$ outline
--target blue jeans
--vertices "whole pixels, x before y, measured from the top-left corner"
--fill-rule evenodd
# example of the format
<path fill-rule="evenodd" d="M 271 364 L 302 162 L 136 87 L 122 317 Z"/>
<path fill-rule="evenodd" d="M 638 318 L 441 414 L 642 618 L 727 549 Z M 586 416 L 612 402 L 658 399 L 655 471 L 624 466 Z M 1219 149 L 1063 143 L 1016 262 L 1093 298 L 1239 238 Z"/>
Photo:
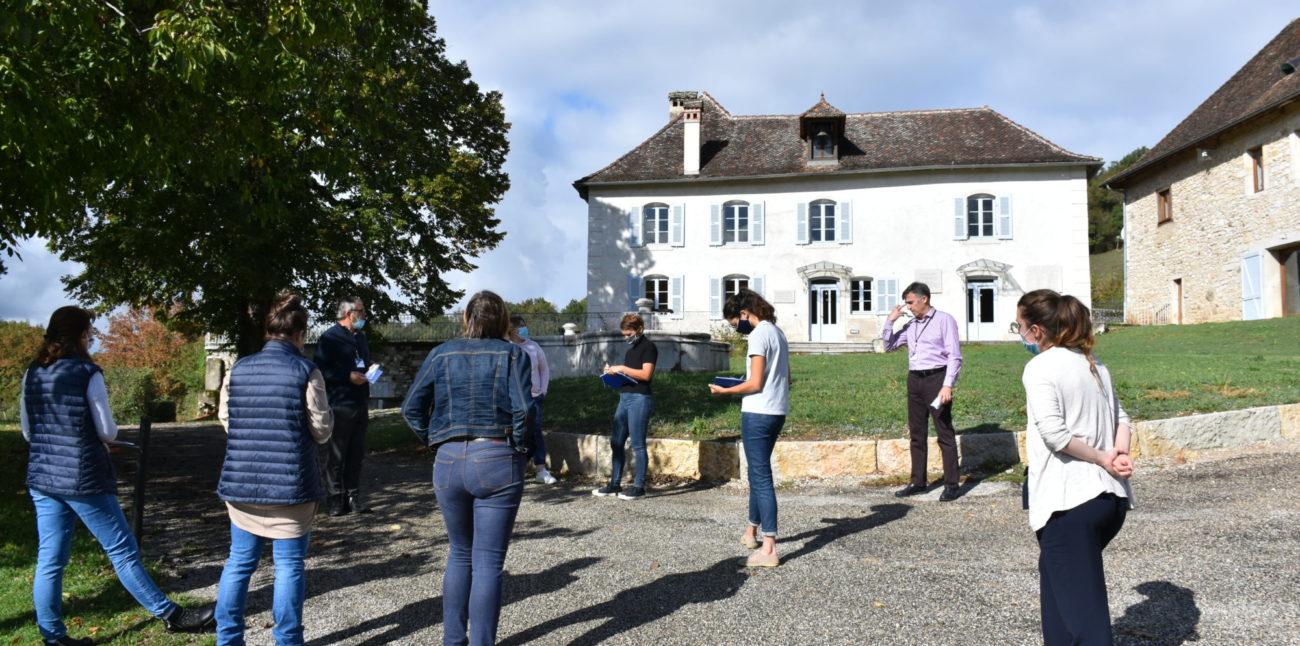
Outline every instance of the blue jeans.
<path fill-rule="evenodd" d="M 625 461 L 625 444 L 630 436 L 635 460 L 634 487 L 643 487 L 648 463 L 646 443 L 648 423 L 653 407 L 651 395 L 636 393 L 620 393 L 619 403 L 615 413 L 611 436 L 612 462 L 612 470 L 610 484 L 617 486 L 621 484 Z"/>
<path fill-rule="evenodd" d="M 304 643 L 302 612 L 305 595 L 305 559 L 308 547 L 310 532 L 300 537 L 287 539 L 268 539 L 245 531 L 232 523 L 230 553 L 221 575 L 215 612 L 218 645 L 242 646 L 244 642 L 246 600 L 250 578 L 257 568 L 265 542 L 271 542 L 275 571 L 272 612 L 275 624 L 272 632 L 277 645 L 300 645 Z"/>
<path fill-rule="evenodd" d="M 533 446 L 532 463 L 542 469 L 546 466 L 546 446 L 542 426 L 543 406 L 545 398 L 544 394 L 533 399 L 530 411 L 530 419 L 529 430 L 532 438 Z"/>
<path fill-rule="evenodd" d="M 63 571 L 69 560 L 72 537 L 79 517 L 110 558 L 121 584 L 145 609 L 156 617 L 163 617 L 178 607 L 164 595 L 149 576 L 142 563 L 139 548 L 115 496 L 111 494 L 84 496 L 62 496 L 29 489 L 35 507 L 38 536 L 38 552 L 33 584 L 33 597 L 38 629 L 44 639 L 53 640 L 66 635 L 66 627 L 62 620 L 62 587 Z"/>
<path fill-rule="evenodd" d="M 775 537 L 777 532 L 777 507 L 771 463 L 771 455 L 787 416 L 752 413 L 741 413 L 741 436 L 746 459 L 749 485 L 749 524 L 760 528 L 762 535 Z"/>
<path fill-rule="evenodd" d="M 522 497 L 525 456 L 517 452 L 505 441 L 451 441 L 439 445 L 433 469 L 433 486 L 446 528 L 450 548 L 443 581 L 444 646 L 489 646 L 495 643 L 501 605 L 502 570 L 517 511 Z"/>

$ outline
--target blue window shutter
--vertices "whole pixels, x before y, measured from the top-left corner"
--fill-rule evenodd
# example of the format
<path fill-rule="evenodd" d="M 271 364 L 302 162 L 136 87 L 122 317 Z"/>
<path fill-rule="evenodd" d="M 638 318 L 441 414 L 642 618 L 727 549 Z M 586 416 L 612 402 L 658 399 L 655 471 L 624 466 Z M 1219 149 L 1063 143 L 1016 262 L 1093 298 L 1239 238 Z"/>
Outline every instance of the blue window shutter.
<path fill-rule="evenodd" d="M 752 275 L 749 280 L 749 288 L 756 293 L 766 298 L 765 291 L 765 276 L 761 275 Z"/>
<path fill-rule="evenodd" d="M 722 222 L 721 205 L 713 203 L 710 207 L 710 246 L 718 246 L 722 244 Z"/>
<path fill-rule="evenodd" d="M 670 225 L 670 236 L 671 246 L 680 247 L 684 246 L 684 204 L 679 204 L 672 207 L 672 217 Z"/>
<path fill-rule="evenodd" d="M 684 276 L 672 276 L 670 280 L 669 303 L 669 307 L 672 311 L 675 317 L 680 317 L 683 313 L 683 300 Z"/>
<path fill-rule="evenodd" d="M 838 215 L 839 219 L 838 223 L 839 227 L 839 242 L 843 244 L 852 244 L 853 226 L 852 202 L 848 201 L 844 201 L 837 205 L 839 211 Z"/>
<path fill-rule="evenodd" d="M 1242 256 L 1241 264 L 1242 304 L 1242 320 L 1256 320 L 1262 318 L 1261 259 L 1259 252 L 1253 252 Z M 1176 309 L 1179 304 L 1175 304 Z"/>
<path fill-rule="evenodd" d="M 629 247 L 638 247 L 643 246 L 643 223 L 644 215 L 638 210 L 630 210 L 628 214 L 630 234 Z"/>
<path fill-rule="evenodd" d="M 754 245 L 761 245 L 765 244 L 764 235 L 764 203 L 760 201 L 750 205 L 750 243 Z"/>
<path fill-rule="evenodd" d="M 966 199 L 962 197 L 956 197 L 954 200 L 954 240 L 964 240 L 968 239 L 968 235 L 966 205 Z"/>
<path fill-rule="evenodd" d="M 644 296 L 644 286 L 640 277 L 635 275 L 628 276 L 628 311 L 633 312 L 639 311 L 635 301 Z"/>
<path fill-rule="evenodd" d="M 999 208 L 998 227 L 998 233 L 997 237 L 1000 239 L 1011 239 L 1013 232 L 1013 214 L 1010 196 L 1000 196 L 998 199 Z"/>
<path fill-rule="evenodd" d="M 723 283 L 721 277 L 709 277 L 710 301 L 710 314 L 711 318 L 716 319 L 721 318 L 722 308 L 722 299 Z"/>
<path fill-rule="evenodd" d="M 797 206 L 797 212 L 796 243 L 802 245 L 809 244 L 810 240 L 809 231 L 808 203 L 804 202 L 800 202 Z"/>

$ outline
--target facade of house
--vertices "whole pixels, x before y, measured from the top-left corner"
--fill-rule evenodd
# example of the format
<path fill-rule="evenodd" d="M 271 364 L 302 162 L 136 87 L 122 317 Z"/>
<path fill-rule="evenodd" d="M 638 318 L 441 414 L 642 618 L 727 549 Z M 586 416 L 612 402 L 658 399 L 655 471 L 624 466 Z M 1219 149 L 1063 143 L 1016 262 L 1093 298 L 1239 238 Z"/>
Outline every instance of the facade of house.
<path fill-rule="evenodd" d="M 1125 317 L 1132 323 L 1191 323 L 1280 317 L 1300 313 L 1300 121 L 1300 19 L 1295 20 L 1133 166 L 1106 183 L 1125 193 Z"/>
<path fill-rule="evenodd" d="M 637 299 L 649 299 L 656 328 L 706 332 L 721 326 L 721 308 L 726 296 L 745 286 L 761 293 L 775 306 L 780 323 L 791 341 L 869 342 L 879 337 L 886 313 L 902 300 L 900 291 L 914 280 L 930 285 L 933 305 L 958 317 L 965 340 L 1009 340 L 1016 299 L 1025 291 L 1047 286 L 1088 299 L 1090 289 L 1085 181 L 1100 165 L 1099 159 L 1068 152 L 989 108 L 846 114 L 822 100 L 801 115 L 734 116 L 706 93 L 676 92 L 669 94 L 669 122 L 626 155 L 574 184 L 588 206 L 588 326 L 611 326 L 622 312 L 636 310 Z"/>

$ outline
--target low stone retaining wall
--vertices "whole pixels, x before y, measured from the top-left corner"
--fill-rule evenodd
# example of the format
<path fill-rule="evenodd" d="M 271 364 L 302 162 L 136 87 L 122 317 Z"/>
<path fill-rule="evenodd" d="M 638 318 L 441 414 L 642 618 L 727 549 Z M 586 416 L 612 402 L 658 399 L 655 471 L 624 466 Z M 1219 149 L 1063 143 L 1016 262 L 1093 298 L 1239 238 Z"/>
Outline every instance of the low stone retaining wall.
<path fill-rule="evenodd" d="M 1189 450 L 1250 445 L 1282 438 L 1300 438 L 1300 403 L 1135 423 L 1133 451 L 1136 456 L 1174 455 Z M 840 476 L 907 475 L 910 471 L 909 439 L 808 441 L 778 441 L 773 454 L 773 469 L 777 482 Z M 745 480 L 744 451 L 740 441 L 699 441 L 651 438 L 647 441 L 651 474 L 711 480 Z M 610 469 L 610 448 L 607 436 L 549 431 L 546 440 L 551 471 L 592 475 L 608 474 Z M 959 466 L 965 468 L 1026 461 L 1024 431 L 958 435 Z M 931 472 L 942 469 L 936 437 L 929 437 L 928 468 Z"/>

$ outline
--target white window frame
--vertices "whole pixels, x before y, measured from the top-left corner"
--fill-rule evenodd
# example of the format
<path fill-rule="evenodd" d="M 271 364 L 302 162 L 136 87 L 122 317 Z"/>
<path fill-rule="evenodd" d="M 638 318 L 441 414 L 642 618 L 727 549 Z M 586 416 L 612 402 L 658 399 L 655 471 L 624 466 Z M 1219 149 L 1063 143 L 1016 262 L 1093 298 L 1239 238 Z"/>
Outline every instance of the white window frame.
<path fill-rule="evenodd" d="M 642 278 L 642 288 L 641 297 L 652 300 L 654 304 L 650 311 L 658 313 L 666 313 L 667 309 L 671 309 L 671 279 L 664 275 L 649 275 Z"/>
<path fill-rule="evenodd" d="M 967 239 L 992 239 L 997 236 L 996 207 L 997 200 L 994 196 L 986 194 L 976 194 L 966 197 L 966 211 Z M 975 226 L 975 233 L 971 232 L 971 225 Z M 987 211 L 982 207 L 987 206 Z"/>
<path fill-rule="evenodd" d="M 750 289 L 751 280 L 749 276 L 741 274 L 731 274 L 723 277 L 722 290 L 722 297 L 723 301 L 735 294 L 741 289 Z M 737 285 L 743 281 L 744 285 Z"/>
<path fill-rule="evenodd" d="M 838 242 L 839 224 L 839 208 L 835 201 L 825 199 L 820 199 L 809 203 L 808 218 L 808 237 L 810 243 L 833 243 Z"/>
<path fill-rule="evenodd" d="M 663 203 L 652 203 L 642 206 L 642 240 L 645 245 L 667 246 L 671 240 L 671 230 L 670 207 Z"/>
<path fill-rule="evenodd" d="M 730 201 L 722 205 L 721 245 L 746 245 L 751 244 L 751 208 L 749 203 L 742 201 Z M 740 222 L 743 218 L 743 227 Z M 729 228 L 729 224 L 735 225 Z"/>
<path fill-rule="evenodd" d="M 848 291 L 849 301 L 849 311 L 850 315 L 857 314 L 870 314 L 876 311 L 872 306 L 874 303 L 873 279 L 869 277 L 854 277 L 849 280 L 849 287 Z M 863 294 L 859 293 L 862 289 L 865 286 L 865 299 L 868 303 L 868 307 L 864 308 L 859 307 L 855 307 L 855 303 L 861 303 Z"/>

